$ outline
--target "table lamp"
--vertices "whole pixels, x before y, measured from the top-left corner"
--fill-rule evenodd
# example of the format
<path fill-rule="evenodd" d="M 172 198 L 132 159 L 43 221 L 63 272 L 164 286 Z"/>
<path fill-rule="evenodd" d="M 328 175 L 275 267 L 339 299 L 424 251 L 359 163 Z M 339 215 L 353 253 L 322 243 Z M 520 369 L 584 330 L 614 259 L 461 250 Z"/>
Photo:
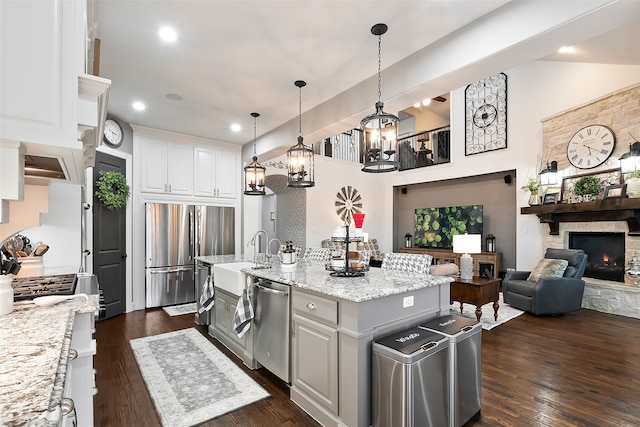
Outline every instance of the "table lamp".
<path fill-rule="evenodd" d="M 473 276 L 473 258 L 468 254 L 481 252 L 481 234 L 465 234 L 463 235 L 453 235 L 453 252 L 463 254 L 460 258 L 460 278 L 470 280 Z"/>

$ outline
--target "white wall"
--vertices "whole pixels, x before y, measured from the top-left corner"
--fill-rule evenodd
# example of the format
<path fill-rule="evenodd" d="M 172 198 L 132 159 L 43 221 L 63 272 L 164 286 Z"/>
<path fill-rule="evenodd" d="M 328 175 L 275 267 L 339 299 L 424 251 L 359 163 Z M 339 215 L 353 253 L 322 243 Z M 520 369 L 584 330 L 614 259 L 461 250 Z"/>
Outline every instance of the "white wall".
<path fill-rule="evenodd" d="M 78 272 L 81 264 L 81 229 L 80 225 L 82 208 L 81 203 L 81 185 L 52 181 L 49 185 L 49 208 L 48 212 L 41 214 L 41 225 L 23 230 L 19 233 L 30 239 L 33 244 L 40 241 L 51 247 L 43 257 L 43 263 L 45 270 L 45 274 L 72 273 Z"/>
<path fill-rule="evenodd" d="M 449 125 L 450 125 L 450 117 L 444 117 L 427 110 L 416 116 L 416 133 L 418 133 L 431 130 Z M 436 100 L 431 102 L 437 102 Z"/>
<path fill-rule="evenodd" d="M 538 158 L 542 150 L 542 119 L 638 82 L 640 74 L 640 67 L 599 64 L 590 64 L 538 61 L 505 71 L 508 77 L 508 132 L 507 149 L 500 150 L 468 156 L 464 155 L 464 87 L 451 92 L 452 113 L 451 118 L 451 163 L 393 174 L 391 180 L 385 183 L 384 193 L 390 193 L 393 186 L 478 175 L 513 168 L 517 171 L 516 184 L 519 189 L 529 177 L 535 176 Z M 542 226 L 535 215 L 518 215 L 517 222 L 516 268 L 525 270 L 533 267 L 542 254 Z M 527 206 L 528 192 L 519 191 L 518 208 Z M 391 206 L 386 213 L 391 219 Z"/>
<path fill-rule="evenodd" d="M 242 207 L 243 217 L 242 225 L 243 235 L 241 239 L 241 248 L 240 253 L 246 254 L 249 256 L 253 256 L 253 247 L 247 247 L 248 243 L 256 232 L 261 229 L 262 196 L 254 196 L 242 195 Z"/>
<path fill-rule="evenodd" d="M 640 74 L 640 67 L 634 66 L 537 61 L 505 71 L 508 77 L 508 133 L 507 148 L 465 157 L 464 130 L 464 87 L 451 92 L 451 163 L 395 173 L 367 174 L 360 171 L 360 166 L 316 155 L 316 186 L 307 190 L 307 247 L 320 246 L 321 241 L 329 237 L 340 221 L 335 212 L 334 202 L 336 194 L 342 186 L 352 185 L 362 194 L 364 202 L 363 210 L 367 215 L 363 226 L 370 236 L 378 239 L 382 251 L 392 251 L 393 187 L 422 182 L 452 179 L 515 169 L 517 174 L 515 183 L 518 189 L 531 177 L 537 175 L 538 159 L 542 150 L 542 119 L 638 82 Z M 543 252 L 542 226 L 535 215 L 517 215 L 516 268 L 525 270 L 533 268 Z M 518 190 L 518 209 L 528 205 L 528 192 Z M 259 224 L 245 207 L 245 230 L 249 221 Z M 250 209 L 259 209 L 256 200 Z"/>
<path fill-rule="evenodd" d="M 392 233 L 391 218 L 387 213 L 386 207 L 392 207 L 392 201 L 393 195 L 386 183 L 389 179 L 389 173 L 365 173 L 360 170 L 361 165 L 320 156 L 315 156 L 315 174 L 316 186 L 307 190 L 307 235 L 306 239 L 308 247 L 320 247 L 321 241 L 330 238 L 335 228 L 344 224 L 336 212 L 335 202 L 337 193 L 342 187 L 353 186 L 361 196 L 363 205 L 362 210 L 365 215 L 363 231 L 369 233 L 369 238 L 377 238 L 381 251 L 392 251 Z"/>
<path fill-rule="evenodd" d="M 330 238 L 335 228 L 344 224 L 337 214 L 335 206 L 336 195 L 342 187 L 350 186 L 355 187 L 362 197 L 365 216 L 363 230 L 369 233 L 369 238 L 377 238 L 381 251 L 392 251 L 392 234 L 391 217 L 386 214 L 386 206 L 392 206 L 392 192 L 384 190 L 387 186 L 388 174 L 375 174 L 365 173 L 360 170 L 361 165 L 317 155 L 315 155 L 315 186 L 305 190 L 307 202 L 306 211 L 306 247 L 320 247 L 322 240 Z M 260 227 L 261 197 L 251 196 L 243 196 L 243 207 L 244 249 L 247 252 L 246 243 Z M 283 174 L 282 170 L 267 168 L 266 174 Z M 287 161 L 284 155 L 271 160 L 276 161 Z"/>
<path fill-rule="evenodd" d="M 509 139 L 516 144 L 514 148 L 517 153 L 530 153 L 526 163 L 517 165 L 517 184 L 519 189 L 534 171 L 536 158 L 542 151 L 542 119 L 630 85 L 640 81 L 640 67 L 599 64 L 587 64 L 538 61 L 508 71 L 511 95 L 516 97 L 517 102 L 510 103 L 509 113 L 510 127 Z M 517 262 L 518 269 L 532 269 L 544 251 L 541 231 L 542 227 L 535 215 L 521 215 L 518 217 Z M 519 207 L 527 206 L 528 193 L 521 191 Z M 592 124 L 587 117 L 585 125 Z M 522 141 L 518 140 L 524 130 Z"/>

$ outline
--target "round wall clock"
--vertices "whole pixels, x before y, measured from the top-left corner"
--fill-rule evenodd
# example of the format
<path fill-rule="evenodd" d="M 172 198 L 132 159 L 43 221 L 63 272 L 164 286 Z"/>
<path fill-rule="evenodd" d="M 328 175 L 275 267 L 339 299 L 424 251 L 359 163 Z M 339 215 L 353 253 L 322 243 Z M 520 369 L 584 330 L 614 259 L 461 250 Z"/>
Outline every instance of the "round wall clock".
<path fill-rule="evenodd" d="M 106 144 L 111 147 L 117 148 L 122 144 L 124 135 L 121 127 L 118 122 L 112 119 L 106 119 L 104 127 L 104 135 L 103 139 Z"/>
<path fill-rule="evenodd" d="M 507 144 L 506 134 L 507 116 L 507 75 L 501 73 L 468 85 L 465 91 L 465 154 L 470 155 L 488 151 L 506 148 Z"/>
<path fill-rule="evenodd" d="M 567 156 L 570 163 L 574 166 L 581 169 L 588 169 L 596 167 L 604 163 L 610 156 L 614 150 L 615 146 L 615 135 L 611 129 L 603 125 L 588 125 L 575 133 L 567 144 Z"/>
<path fill-rule="evenodd" d="M 362 198 L 356 189 L 350 186 L 342 187 L 340 191 L 336 195 L 335 206 L 338 216 L 344 221 L 347 217 L 351 218 L 354 213 L 361 213 L 362 205 Z"/>

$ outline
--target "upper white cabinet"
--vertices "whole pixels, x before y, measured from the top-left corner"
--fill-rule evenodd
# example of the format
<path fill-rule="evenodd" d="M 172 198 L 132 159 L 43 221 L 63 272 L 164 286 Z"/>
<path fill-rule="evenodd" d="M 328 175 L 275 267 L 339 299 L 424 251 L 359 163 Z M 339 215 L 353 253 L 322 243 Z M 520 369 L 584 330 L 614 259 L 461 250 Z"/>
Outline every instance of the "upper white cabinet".
<path fill-rule="evenodd" d="M 85 74 L 88 42 L 87 0 L 32 0 L 28 1 L 0 1 L 0 51 L 2 55 L 0 68 L 0 143 L 15 142 L 21 143 L 27 154 L 59 158 L 68 181 L 75 183 L 84 183 L 84 167 L 93 165 L 95 151 L 101 140 L 110 86 L 110 80 Z"/>
<path fill-rule="evenodd" d="M 199 199 L 214 199 L 226 204 L 237 198 L 240 172 L 240 148 L 217 142 L 200 138 L 132 125 L 134 132 L 134 149 L 133 158 L 139 172 L 139 188 L 142 193 L 188 196 Z"/>
<path fill-rule="evenodd" d="M 167 151 L 168 155 L 167 168 L 169 192 L 173 194 L 190 195 L 193 193 L 193 147 L 189 146 L 169 143 Z"/>
<path fill-rule="evenodd" d="M 193 147 L 188 145 L 174 144 L 166 141 L 143 138 L 142 163 L 142 192 L 167 193 L 181 195 L 192 195 L 193 191 Z"/>
<path fill-rule="evenodd" d="M 0 112 L 2 138 L 25 142 L 45 143 L 62 147 L 81 148 L 77 138 L 76 103 L 78 88 L 78 76 L 84 73 L 84 53 L 86 1 L 74 0 L 49 0 L 45 1 L 0 1 L 0 50 L 2 54 L 0 65 L 0 85 L 2 89 Z"/>
<path fill-rule="evenodd" d="M 237 194 L 237 159 L 235 153 L 229 151 L 202 147 L 196 147 L 194 150 L 195 174 L 194 185 L 194 196 L 212 197 L 235 198 Z"/>

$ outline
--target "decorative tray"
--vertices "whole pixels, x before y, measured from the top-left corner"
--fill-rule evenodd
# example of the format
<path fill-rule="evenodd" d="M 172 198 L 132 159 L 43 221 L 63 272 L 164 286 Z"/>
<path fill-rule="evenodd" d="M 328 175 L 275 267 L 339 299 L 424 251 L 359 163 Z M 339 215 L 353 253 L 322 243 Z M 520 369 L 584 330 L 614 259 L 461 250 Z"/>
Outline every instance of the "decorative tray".
<path fill-rule="evenodd" d="M 364 241 L 363 237 L 350 236 L 346 237 L 347 236 L 344 236 L 340 237 L 331 237 L 332 242 L 346 242 L 348 241 L 349 243 L 362 242 Z"/>
<path fill-rule="evenodd" d="M 369 271 L 370 253 L 369 251 L 350 251 L 350 253 L 357 252 L 360 254 L 358 259 L 354 258 L 350 260 L 349 264 L 356 264 L 356 266 L 350 265 L 346 266 L 336 266 L 332 264 L 332 260 L 330 258 L 325 265 L 325 269 L 331 272 L 330 275 L 338 277 L 356 277 L 363 276 L 365 272 Z M 341 250 L 342 258 L 339 258 L 340 264 L 344 265 L 344 259 L 345 251 Z"/>

